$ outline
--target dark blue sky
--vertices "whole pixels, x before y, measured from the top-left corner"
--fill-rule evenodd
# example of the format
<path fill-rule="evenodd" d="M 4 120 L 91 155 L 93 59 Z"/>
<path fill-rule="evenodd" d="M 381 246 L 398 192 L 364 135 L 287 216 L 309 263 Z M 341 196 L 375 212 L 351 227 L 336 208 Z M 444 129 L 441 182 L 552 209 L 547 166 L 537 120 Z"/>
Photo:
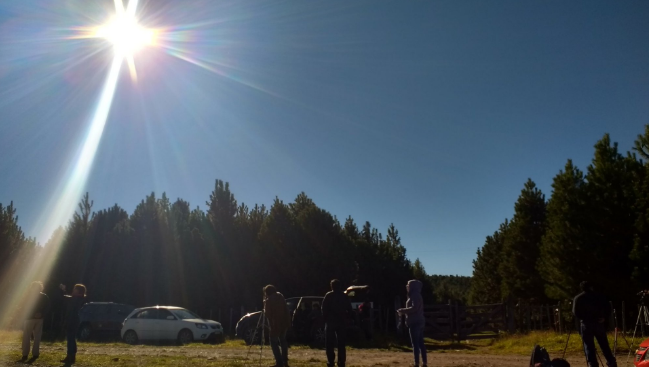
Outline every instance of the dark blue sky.
<path fill-rule="evenodd" d="M 143 25 L 174 28 L 171 43 L 180 49 L 185 61 L 158 47 L 147 48 L 135 56 L 139 80 L 133 83 L 124 67 L 112 107 L 86 187 L 98 210 L 117 203 L 130 212 L 152 190 L 203 207 L 217 178 L 229 181 L 239 203 L 270 205 L 275 196 L 290 203 L 302 190 L 342 221 L 350 214 L 361 225 L 366 219 L 383 232 L 392 221 L 396 225 L 411 258 L 420 257 L 429 273 L 469 275 L 476 250 L 504 219 L 512 216 L 514 203 L 527 177 L 534 179 L 549 198 L 552 178 L 570 157 L 584 170 L 591 159 L 594 143 L 608 131 L 625 152 L 649 120 L 649 1 L 568 1 L 269 1 L 265 2 L 141 0 L 139 12 Z M 69 27 L 101 22 L 112 8 L 112 1 L 25 0 L 0 4 L 0 204 L 15 201 L 23 230 L 34 236 L 46 204 L 68 178 L 68 171 L 84 137 L 112 56 L 95 40 L 63 40 Z"/>

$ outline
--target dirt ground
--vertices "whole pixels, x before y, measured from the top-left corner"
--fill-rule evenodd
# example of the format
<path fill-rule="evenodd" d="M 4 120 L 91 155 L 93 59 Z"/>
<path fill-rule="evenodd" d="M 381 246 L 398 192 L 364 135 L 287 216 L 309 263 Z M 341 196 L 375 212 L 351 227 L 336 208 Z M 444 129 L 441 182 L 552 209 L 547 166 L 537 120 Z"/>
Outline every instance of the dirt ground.
<path fill-rule="evenodd" d="M 134 356 L 177 357 L 199 357 L 209 359 L 219 359 L 244 358 L 250 353 L 250 358 L 258 358 L 260 351 L 259 347 L 249 350 L 245 348 L 228 348 L 209 346 L 192 347 L 162 346 L 158 347 L 142 346 L 131 347 L 103 346 L 80 346 L 79 351 L 80 360 L 85 355 L 105 355 L 116 358 L 126 355 Z M 449 351 L 433 351 L 428 354 L 429 366 L 444 367 L 483 367 L 487 366 L 508 367 L 526 367 L 529 363 L 529 356 L 498 355 Z M 363 350 L 356 349 L 348 351 L 348 366 L 412 366 L 412 354 L 406 351 L 386 351 L 373 349 Z M 326 358 L 323 350 L 306 349 L 290 349 L 289 354 L 291 360 L 306 362 L 310 365 L 319 366 L 325 366 Z M 41 354 L 48 354 L 65 355 L 64 347 L 57 345 L 50 346 L 44 345 L 41 349 Z M 568 361 L 574 366 L 579 366 L 585 363 L 582 356 L 568 356 Z M 20 347 L 15 343 L 0 344 L 0 350 L 6 351 Z M 272 353 L 269 348 L 264 348 L 261 353 L 264 360 L 272 359 Z M 1 363 L 6 366 L 16 366 L 23 365 L 5 358 Z M 32 366 L 48 366 L 37 361 Z M 620 357 L 620 363 L 625 361 Z"/>

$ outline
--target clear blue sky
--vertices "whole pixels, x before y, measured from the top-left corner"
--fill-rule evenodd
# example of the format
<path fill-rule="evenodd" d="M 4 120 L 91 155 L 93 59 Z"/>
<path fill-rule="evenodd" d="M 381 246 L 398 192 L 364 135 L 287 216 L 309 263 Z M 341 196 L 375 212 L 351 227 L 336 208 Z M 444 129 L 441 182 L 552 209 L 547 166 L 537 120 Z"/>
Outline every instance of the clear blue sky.
<path fill-rule="evenodd" d="M 99 210 L 117 203 L 130 212 L 152 190 L 203 207 L 217 178 L 229 181 L 239 203 L 270 205 L 275 196 L 289 203 L 302 190 L 342 221 L 350 214 L 360 225 L 367 220 L 384 232 L 392 221 L 397 227 L 411 259 L 420 257 L 429 273 L 470 275 L 476 250 L 504 219 L 512 216 L 514 203 L 527 177 L 533 178 L 549 198 L 551 180 L 570 157 L 584 170 L 591 159 L 593 144 L 607 131 L 625 152 L 649 120 L 649 1 L 326 1 L 141 1 L 139 11 L 143 23 L 152 27 L 175 26 L 175 44 L 212 71 L 174 57 L 160 48 L 147 48 L 135 56 L 139 79 L 134 83 L 123 68 L 113 104 L 86 188 Z M 0 4 L 0 203 L 15 202 L 23 229 L 32 236 L 45 205 L 54 195 L 83 139 L 111 59 L 108 51 L 97 52 L 97 40 L 63 40 L 66 28 L 101 21 L 113 6 L 112 1 L 22 0 Z"/>

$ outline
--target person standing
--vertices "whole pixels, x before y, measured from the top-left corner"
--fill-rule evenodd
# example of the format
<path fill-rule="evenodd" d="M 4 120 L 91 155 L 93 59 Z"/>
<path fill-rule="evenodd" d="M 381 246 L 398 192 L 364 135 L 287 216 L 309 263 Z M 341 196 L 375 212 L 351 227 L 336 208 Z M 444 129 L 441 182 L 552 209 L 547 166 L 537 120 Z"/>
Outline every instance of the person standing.
<path fill-rule="evenodd" d="M 66 308 L 65 327 L 67 343 L 67 357 L 60 362 L 70 364 L 76 363 L 76 357 L 77 349 L 76 336 L 80 322 L 79 312 L 85 303 L 86 291 L 86 287 L 82 284 L 76 284 L 73 289 L 72 293 L 70 295 L 66 295 L 66 285 L 60 284 L 60 288 L 64 294 L 64 300 L 66 304 Z"/>
<path fill-rule="evenodd" d="M 372 332 L 371 334 L 372 328 L 372 304 L 366 296 L 363 303 L 358 307 L 360 315 L 361 323 L 362 328 L 365 334 L 366 339 L 371 342 L 372 338 Z"/>
<path fill-rule="evenodd" d="M 608 341 L 606 333 L 606 320 L 611 311 L 610 306 L 605 297 L 595 292 L 592 284 L 588 281 L 584 281 L 579 284 L 582 292 L 574 298 L 573 307 L 573 313 L 576 318 L 580 320 L 580 328 L 584 349 L 589 367 L 599 367 L 597 358 L 594 340 L 596 339 L 607 362 L 607 367 L 617 367 L 616 359 L 611 350 Z"/>
<path fill-rule="evenodd" d="M 272 351 L 276 361 L 275 367 L 288 367 L 288 345 L 286 337 L 287 332 L 290 326 L 291 317 L 284 297 L 281 293 L 277 292 L 276 288 L 272 285 L 268 285 L 263 289 L 265 294 L 264 309 L 265 315 L 269 322 L 270 328 L 269 337 Z"/>
<path fill-rule="evenodd" d="M 353 312 L 352 306 L 350 300 L 344 293 L 342 289 L 342 285 L 339 280 L 335 279 L 330 282 L 331 291 L 326 294 L 322 303 L 322 312 L 325 325 L 325 339 L 326 353 L 329 367 L 334 367 L 336 355 L 334 349 L 336 346 L 338 350 L 338 367 L 344 367 L 346 362 L 346 342 L 347 322 Z"/>
<path fill-rule="evenodd" d="M 406 286 L 408 297 L 405 308 L 398 309 L 398 313 L 406 316 L 406 324 L 409 329 L 411 341 L 413 347 L 415 367 L 419 367 L 420 355 L 424 367 L 427 367 L 427 356 L 426 347 L 424 341 L 424 331 L 425 323 L 423 299 L 421 293 L 423 283 L 418 280 L 410 280 Z"/>
<path fill-rule="evenodd" d="M 28 357 L 30 349 L 30 339 L 33 334 L 34 342 L 32 352 L 32 360 L 39 358 L 40 347 L 40 343 L 42 335 L 44 317 L 50 311 L 50 302 L 48 296 L 43 293 L 43 282 L 33 281 L 30 286 L 26 309 L 27 313 L 26 318 L 24 323 L 22 345 L 22 361 L 26 361 Z"/>

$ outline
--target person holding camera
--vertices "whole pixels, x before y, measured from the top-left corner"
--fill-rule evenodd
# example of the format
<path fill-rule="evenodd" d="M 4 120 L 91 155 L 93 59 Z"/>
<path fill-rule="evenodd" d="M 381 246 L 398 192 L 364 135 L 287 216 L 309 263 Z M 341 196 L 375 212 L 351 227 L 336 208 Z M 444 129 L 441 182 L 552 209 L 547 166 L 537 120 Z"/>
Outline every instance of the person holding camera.
<path fill-rule="evenodd" d="M 39 356 L 40 349 L 40 344 L 43 328 L 43 322 L 45 315 L 50 311 L 50 302 L 48 296 L 43 291 L 43 283 L 38 281 L 33 281 L 30 286 L 26 310 L 27 314 L 24 323 L 22 345 L 22 361 L 26 361 L 28 357 L 30 349 L 30 339 L 33 334 L 34 342 L 32 352 L 32 357 L 35 361 Z"/>
<path fill-rule="evenodd" d="M 585 281 L 580 283 L 581 293 L 574 298 L 573 307 L 573 313 L 576 318 L 580 320 L 581 335 L 588 365 L 590 367 L 599 367 L 597 358 L 594 340 L 596 339 L 607 362 L 607 367 L 617 367 L 616 359 L 611 350 L 606 333 L 606 320 L 611 311 L 610 306 L 605 297 L 595 292 L 593 285 L 589 282 Z"/>
<path fill-rule="evenodd" d="M 272 351 L 276 361 L 275 367 L 288 367 L 288 345 L 286 335 L 291 323 L 291 318 L 284 296 L 275 289 L 274 285 L 266 285 L 263 290 L 265 295 L 264 308 L 265 315 L 269 322 L 270 326 L 269 337 Z"/>

